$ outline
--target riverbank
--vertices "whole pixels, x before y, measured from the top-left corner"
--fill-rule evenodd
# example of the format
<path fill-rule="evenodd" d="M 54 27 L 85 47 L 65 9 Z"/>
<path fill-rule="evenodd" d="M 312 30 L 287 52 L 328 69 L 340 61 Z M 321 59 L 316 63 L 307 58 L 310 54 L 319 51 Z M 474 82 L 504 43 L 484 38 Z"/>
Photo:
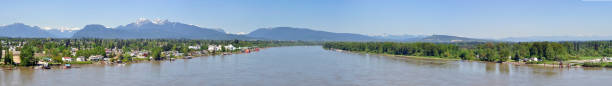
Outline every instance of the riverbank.
<path fill-rule="evenodd" d="M 241 54 L 257 52 L 265 48 L 254 48 L 248 50 L 250 51 L 246 52 L 238 50 L 237 51 L 219 52 L 212 52 L 205 54 L 201 54 L 186 56 L 180 56 L 172 58 L 166 58 L 158 60 L 155 60 L 151 58 L 132 58 L 131 60 L 127 61 L 122 61 L 121 59 L 113 58 L 107 61 L 75 61 L 71 62 L 53 63 L 45 63 L 52 69 L 58 68 L 63 69 L 67 69 L 63 67 L 66 65 L 64 64 L 71 64 L 86 65 L 107 64 L 113 65 L 114 64 L 123 65 L 127 64 L 140 63 L 156 61 L 173 61 L 177 59 L 191 59 L 200 57 L 219 56 L 224 55 Z M 41 63 L 35 66 L 27 66 L 7 65 L 0 65 L 0 71 L 3 70 L 7 70 L 24 69 L 22 68 L 29 69 L 43 69 L 44 63 Z M 270 47 L 265 47 L 268 48 Z"/>
<path fill-rule="evenodd" d="M 512 61 L 500 62 L 493 62 L 474 60 L 464 60 L 467 61 L 485 62 L 490 63 L 500 63 L 504 64 L 521 65 L 530 65 L 546 67 L 568 68 L 577 68 L 584 67 L 586 67 L 581 65 L 585 63 L 577 63 L 571 62 L 565 63 L 562 65 L 558 62 L 549 61 L 529 62 Z M 447 58 L 428 56 L 414 56 L 400 55 L 390 54 L 380 53 L 376 53 L 360 51 L 350 51 L 338 49 L 329 49 L 327 50 L 332 50 L 338 52 L 358 53 L 363 54 L 373 54 L 378 55 L 395 57 L 412 58 L 426 59 L 439 60 L 447 60 L 460 61 L 463 59 L 455 58 Z M 595 67 L 593 66 L 586 66 L 589 67 Z M 610 65 L 611 67 L 612 65 L 612 64 Z"/>
<path fill-rule="evenodd" d="M 7 86 L 27 85 L 32 86 L 56 85 L 63 86 L 141 86 L 155 85 L 170 86 L 174 85 L 189 86 L 248 85 L 280 86 L 291 85 L 322 86 L 362 85 L 385 86 L 423 85 L 440 86 L 470 86 L 509 85 L 527 86 L 534 85 L 553 85 L 557 86 L 570 85 L 603 85 L 592 82 L 604 82 L 611 79 L 608 69 L 600 68 L 574 68 L 570 69 L 550 68 L 535 66 L 519 66 L 504 64 L 497 64 L 482 62 L 415 59 L 399 57 L 389 57 L 372 54 L 368 55 L 362 54 L 336 52 L 324 49 L 318 46 L 293 46 L 289 47 L 279 47 L 269 48 L 257 53 L 228 55 L 224 56 L 199 57 L 191 59 L 178 59 L 174 61 L 154 61 L 121 65 L 88 64 L 84 65 L 73 65 L 73 69 L 55 69 L 47 70 L 27 68 L 10 71 L 0 71 L 0 75 Z M 473 83 L 469 81 L 489 82 L 491 83 Z M 119 83 L 105 83 L 107 82 L 121 82 Z M 588 77 L 578 79 L 575 77 Z M 459 79 L 455 77 L 463 77 Z"/>

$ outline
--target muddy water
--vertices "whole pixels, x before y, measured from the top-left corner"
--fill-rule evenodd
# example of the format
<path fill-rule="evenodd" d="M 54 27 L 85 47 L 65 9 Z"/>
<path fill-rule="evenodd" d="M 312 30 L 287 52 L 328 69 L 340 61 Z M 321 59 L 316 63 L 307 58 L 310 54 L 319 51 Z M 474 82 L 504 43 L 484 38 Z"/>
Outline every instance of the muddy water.
<path fill-rule="evenodd" d="M 62 69 L 56 68 L 48 70 L 25 68 L 19 68 L 15 70 L 0 70 L 0 86 L 7 86 L 124 86 L 242 86 L 246 85 L 251 86 L 350 86 L 356 85 L 377 86 L 412 86 L 416 85 L 437 86 L 488 86 L 497 85 L 508 86 L 563 86 L 567 85 L 582 86 L 610 86 L 606 83 L 612 80 L 612 72 L 604 68 L 557 68 L 534 66 L 520 66 L 504 64 L 480 62 L 408 58 L 338 52 L 323 49 L 319 46 L 294 46 L 292 47 L 283 47 L 271 48 L 254 53 L 219 56 L 200 57 L 186 60 L 147 62 L 122 65 L 101 65 L 97 64 L 83 65 L 76 65 L 71 69 Z"/>

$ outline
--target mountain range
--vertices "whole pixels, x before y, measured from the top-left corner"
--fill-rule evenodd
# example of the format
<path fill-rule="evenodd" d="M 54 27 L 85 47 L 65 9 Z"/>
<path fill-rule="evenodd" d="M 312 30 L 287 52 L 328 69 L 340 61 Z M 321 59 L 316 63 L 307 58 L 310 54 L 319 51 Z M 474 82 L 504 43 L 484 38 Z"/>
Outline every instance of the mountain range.
<path fill-rule="evenodd" d="M 246 35 L 250 37 L 262 38 L 270 40 L 295 40 L 314 41 L 383 41 L 383 39 L 379 39 L 372 37 L 358 34 L 346 33 L 337 33 L 307 29 L 303 28 L 281 27 L 277 27 L 273 28 L 266 28 L 258 29 Z"/>
<path fill-rule="evenodd" d="M 56 37 L 56 36 L 36 26 L 32 26 L 26 25 L 22 23 L 16 23 L 12 24 L 4 26 L 0 26 L 0 37 L 4 37 L 21 38 L 41 38 Z"/>
<path fill-rule="evenodd" d="M 194 39 L 217 40 L 239 39 L 243 40 L 252 38 L 244 36 L 239 35 L 227 34 L 221 30 L 216 29 L 202 28 L 194 25 L 190 25 L 177 22 L 170 22 L 166 20 L 157 20 L 153 21 L 149 20 L 140 20 L 137 22 L 128 24 L 124 26 L 119 26 L 115 28 L 107 28 L 101 25 L 87 25 L 81 30 L 77 32 L 73 35 L 73 38 L 99 38 L 122 39 L 149 38 L 152 39 Z"/>
<path fill-rule="evenodd" d="M 499 39 L 500 40 L 506 41 L 521 42 L 541 41 L 581 41 L 598 40 L 612 40 L 612 36 L 530 36 L 528 37 L 514 37 Z"/>
<path fill-rule="evenodd" d="M 190 39 L 213 40 L 232 40 L 236 39 L 241 40 L 283 40 L 287 41 L 292 40 L 315 41 L 384 41 L 407 42 L 481 42 L 504 41 L 565 41 L 569 40 L 574 41 L 597 40 L 610 40 L 611 37 L 598 36 L 588 37 L 534 37 L 508 38 L 496 40 L 479 39 L 446 35 L 386 35 L 372 36 L 349 33 L 339 33 L 315 30 L 305 28 L 283 27 L 261 28 L 247 34 L 243 34 L 239 35 L 235 34 L 229 34 L 222 29 L 217 29 L 205 28 L 193 25 L 176 22 L 171 22 L 167 20 L 154 20 L 142 19 L 136 22 L 112 28 L 97 24 L 90 24 L 79 30 L 57 30 L 59 29 L 44 30 L 37 26 L 31 26 L 20 23 L 16 23 L 4 26 L 0 26 L 0 37 L 23 38 L 94 38 L 117 39 Z"/>

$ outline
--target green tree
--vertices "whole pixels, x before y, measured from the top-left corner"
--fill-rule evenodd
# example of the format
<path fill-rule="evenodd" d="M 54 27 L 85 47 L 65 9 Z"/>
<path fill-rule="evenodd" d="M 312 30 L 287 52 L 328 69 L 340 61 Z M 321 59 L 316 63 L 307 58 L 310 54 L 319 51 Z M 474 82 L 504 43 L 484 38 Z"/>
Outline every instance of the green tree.
<path fill-rule="evenodd" d="M 200 48 L 200 50 L 207 50 L 208 49 L 208 45 L 201 45 Z"/>
<path fill-rule="evenodd" d="M 612 57 L 612 48 L 607 48 L 609 49 L 605 49 L 604 52 L 603 56 L 606 57 Z"/>
<path fill-rule="evenodd" d="M 160 60 L 163 59 L 161 55 L 162 49 L 161 47 L 156 47 L 152 49 L 151 52 L 152 57 L 156 60 Z"/>
<path fill-rule="evenodd" d="M 2 58 L 4 57 L 2 56 L 4 52 L 1 52 L 4 50 L 2 46 L 2 43 L 0 43 L 0 58 Z M 5 59 L 1 59 L 3 60 Z M 5 61 L 3 61 L 3 62 L 4 62 Z"/>
<path fill-rule="evenodd" d="M 11 59 L 13 59 L 13 55 L 11 51 L 7 50 L 6 49 L 6 53 L 4 57 L 4 63 L 7 64 L 12 64 L 10 65 L 14 64 L 13 60 Z"/>
<path fill-rule="evenodd" d="M 36 61 L 37 62 L 35 58 L 34 57 L 34 51 L 31 45 L 25 45 L 21 50 L 20 54 L 20 58 L 21 62 L 20 65 L 23 66 L 32 66 L 36 65 Z"/>

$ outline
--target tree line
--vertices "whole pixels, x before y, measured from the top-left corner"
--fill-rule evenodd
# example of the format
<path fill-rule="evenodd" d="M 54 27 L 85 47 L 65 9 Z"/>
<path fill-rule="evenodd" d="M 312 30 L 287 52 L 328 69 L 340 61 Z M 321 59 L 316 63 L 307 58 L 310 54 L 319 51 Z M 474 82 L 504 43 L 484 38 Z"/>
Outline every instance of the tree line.
<path fill-rule="evenodd" d="M 582 57 L 608 57 L 612 56 L 612 41 L 566 41 L 562 42 L 491 42 L 485 43 L 479 42 L 457 43 L 410 43 L 388 42 L 330 42 L 324 43 L 323 48 L 330 48 L 352 51 L 356 51 L 372 53 L 378 53 L 398 55 L 417 56 L 428 56 L 444 58 L 456 58 L 466 60 L 475 60 L 495 62 L 516 61 L 520 61 L 526 58 L 536 58 L 548 61 L 564 61 L 574 59 L 579 59 Z"/>

